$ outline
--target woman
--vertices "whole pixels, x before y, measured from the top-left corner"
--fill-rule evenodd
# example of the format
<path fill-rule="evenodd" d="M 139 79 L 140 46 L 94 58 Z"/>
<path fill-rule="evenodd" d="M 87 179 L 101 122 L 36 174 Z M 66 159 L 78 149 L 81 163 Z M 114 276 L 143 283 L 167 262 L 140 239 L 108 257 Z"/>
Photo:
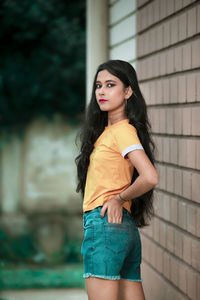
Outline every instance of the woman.
<path fill-rule="evenodd" d="M 81 153 L 76 159 L 78 175 L 78 182 L 77 191 L 81 191 L 84 197 L 83 204 L 83 212 L 84 238 L 81 249 L 84 263 L 84 276 L 89 300 L 143 300 L 144 296 L 140 274 L 141 254 L 141 242 L 138 228 L 146 225 L 153 212 L 152 198 L 153 194 L 153 189 L 158 182 L 158 175 L 154 165 L 154 146 L 149 133 L 150 126 L 148 121 L 145 102 L 140 90 L 135 70 L 129 63 L 121 60 L 109 60 L 98 67 L 94 80 L 91 100 L 89 104 L 81 137 Z"/>

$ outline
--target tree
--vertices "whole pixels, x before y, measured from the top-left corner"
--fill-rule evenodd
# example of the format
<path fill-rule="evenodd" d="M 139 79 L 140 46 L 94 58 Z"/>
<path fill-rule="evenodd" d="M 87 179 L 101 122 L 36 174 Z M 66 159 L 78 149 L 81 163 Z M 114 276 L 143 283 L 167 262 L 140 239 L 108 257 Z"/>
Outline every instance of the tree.
<path fill-rule="evenodd" d="M 0 6 L 0 120 L 0 128 L 7 131 L 13 131 L 24 128 L 32 119 L 44 116 L 50 118 L 56 113 L 64 114 L 69 122 L 77 122 L 81 113 L 84 111 L 85 99 L 85 1 L 81 0 L 74 1 L 56 0 L 36 0 L 32 1 L 26 0 L 2 0 Z"/>

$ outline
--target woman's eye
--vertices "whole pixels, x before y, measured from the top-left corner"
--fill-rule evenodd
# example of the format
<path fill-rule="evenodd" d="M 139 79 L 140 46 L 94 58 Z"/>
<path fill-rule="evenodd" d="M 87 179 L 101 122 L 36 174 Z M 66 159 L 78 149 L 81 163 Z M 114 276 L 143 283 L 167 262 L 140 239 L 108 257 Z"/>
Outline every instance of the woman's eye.
<path fill-rule="evenodd" d="M 109 82 L 108 86 L 113 87 L 115 85 L 110 83 Z"/>

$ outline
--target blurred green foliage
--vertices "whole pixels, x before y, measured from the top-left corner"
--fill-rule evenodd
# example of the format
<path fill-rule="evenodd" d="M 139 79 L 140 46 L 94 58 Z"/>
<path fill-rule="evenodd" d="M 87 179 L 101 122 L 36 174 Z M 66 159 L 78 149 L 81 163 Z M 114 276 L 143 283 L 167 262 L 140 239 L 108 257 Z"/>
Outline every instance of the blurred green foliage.
<path fill-rule="evenodd" d="M 0 1 L 0 119 L 0 129 L 4 132 L 10 132 L 21 130 L 33 119 L 43 117 L 51 119 L 57 112 L 63 114 L 68 122 L 77 122 L 81 114 L 84 110 L 85 99 L 85 1 L 79 0 L 74 1 L 56 0 L 37 0 L 33 1 L 25 0 L 14 0 L 10 1 L 6 0 Z"/>
<path fill-rule="evenodd" d="M 33 234 L 29 232 L 25 234 L 14 237 L 9 235 L 2 229 L 0 229 L 0 269 L 8 266 L 17 265 L 31 264 L 36 265 L 56 265 L 59 263 L 78 263 L 82 262 L 82 258 L 80 253 L 81 245 L 81 240 L 77 239 L 71 239 L 66 235 L 62 246 L 59 250 L 55 252 L 49 257 L 43 252 L 38 247 Z"/>

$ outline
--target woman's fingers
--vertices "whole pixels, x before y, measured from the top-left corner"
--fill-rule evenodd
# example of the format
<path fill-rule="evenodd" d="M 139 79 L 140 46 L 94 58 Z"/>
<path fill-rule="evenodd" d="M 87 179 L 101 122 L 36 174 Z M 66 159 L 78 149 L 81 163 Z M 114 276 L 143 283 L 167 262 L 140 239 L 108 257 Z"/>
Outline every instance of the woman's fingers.
<path fill-rule="evenodd" d="M 119 203 L 119 202 L 114 199 L 112 199 L 106 202 L 105 202 L 102 208 L 100 213 L 101 217 L 105 217 L 104 216 L 107 209 L 107 213 L 108 223 L 122 223 L 122 207 Z"/>
<path fill-rule="evenodd" d="M 104 217 L 106 211 L 108 207 L 107 202 L 105 203 L 104 204 L 102 208 L 100 213 L 101 217 Z"/>

